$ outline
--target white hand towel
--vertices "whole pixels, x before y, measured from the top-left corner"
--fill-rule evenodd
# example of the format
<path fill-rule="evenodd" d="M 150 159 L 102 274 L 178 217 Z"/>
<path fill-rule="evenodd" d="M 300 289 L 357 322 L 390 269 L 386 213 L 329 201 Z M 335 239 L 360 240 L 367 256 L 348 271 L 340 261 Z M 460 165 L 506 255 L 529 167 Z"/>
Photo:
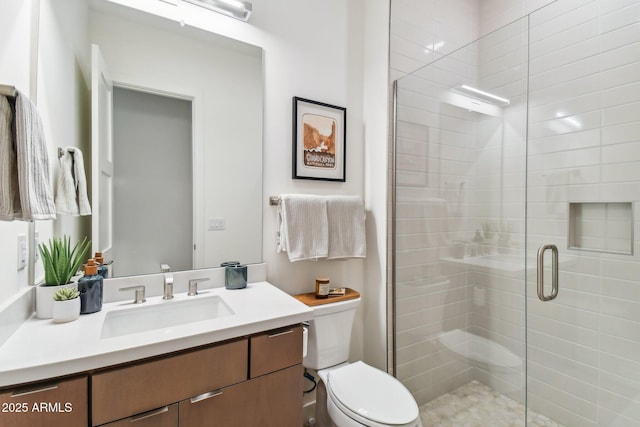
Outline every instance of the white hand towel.
<path fill-rule="evenodd" d="M 328 259 L 334 259 L 357 258 L 366 258 L 365 212 L 363 201 L 359 196 L 327 196 L 327 210 L 329 230 L 329 238 Z"/>
<path fill-rule="evenodd" d="M 80 149 L 75 147 L 68 147 L 67 150 L 73 155 L 74 173 L 76 190 L 79 212 L 81 216 L 91 215 L 91 207 L 88 199 L 87 190 L 87 186 L 83 155 Z"/>
<path fill-rule="evenodd" d="M 328 235 L 327 206 L 325 197 L 310 195 L 285 195 L 280 196 L 281 200 L 278 209 L 278 228 L 279 232 L 277 250 L 286 251 L 290 261 L 308 260 L 328 257 Z"/>
<path fill-rule="evenodd" d="M 24 220 L 35 220 L 54 219 L 56 215 L 49 179 L 49 165 L 46 145 L 41 120 L 36 107 L 29 98 L 18 92 L 15 103 L 15 139 L 20 207 L 14 206 L 15 217 Z"/>
<path fill-rule="evenodd" d="M 73 215 L 91 215 L 91 209 L 87 195 L 86 178 L 84 166 L 84 162 L 81 150 L 75 147 L 67 147 L 60 158 L 60 168 L 57 181 L 55 203 L 56 209 L 58 213 Z"/>
<path fill-rule="evenodd" d="M 78 215 L 79 211 L 76 194 L 75 180 L 73 176 L 73 158 L 71 153 L 65 149 L 59 159 L 60 166 L 56 186 L 55 206 L 58 213 L 63 214 Z"/>
<path fill-rule="evenodd" d="M 14 148 L 14 141 L 12 129 L 13 125 L 13 111 L 6 97 L 0 95 L 0 220 L 6 220 L 10 221 L 14 219 L 16 206 L 19 207 L 19 197 L 16 158 L 16 154 Z"/>

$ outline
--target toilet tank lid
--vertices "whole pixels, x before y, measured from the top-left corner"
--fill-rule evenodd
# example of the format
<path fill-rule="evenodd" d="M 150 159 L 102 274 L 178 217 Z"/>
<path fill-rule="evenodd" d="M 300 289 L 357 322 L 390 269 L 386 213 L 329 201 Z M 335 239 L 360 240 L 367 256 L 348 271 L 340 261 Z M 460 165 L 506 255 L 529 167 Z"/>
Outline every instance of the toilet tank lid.
<path fill-rule="evenodd" d="M 345 408 L 362 417 L 386 425 L 401 425 L 408 424 L 415 420 L 419 414 L 418 406 L 410 392 L 394 377 L 380 370 L 359 361 L 328 372 L 328 381 L 327 386 L 331 393 Z"/>

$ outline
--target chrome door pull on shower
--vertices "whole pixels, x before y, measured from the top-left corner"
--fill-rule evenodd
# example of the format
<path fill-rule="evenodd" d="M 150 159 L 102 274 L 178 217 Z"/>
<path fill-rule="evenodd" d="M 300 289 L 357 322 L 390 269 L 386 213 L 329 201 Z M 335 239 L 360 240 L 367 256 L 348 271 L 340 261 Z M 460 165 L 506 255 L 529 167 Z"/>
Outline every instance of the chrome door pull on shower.
<path fill-rule="evenodd" d="M 537 254 L 537 290 L 538 298 L 543 302 L 552 300 L 556 298 L 558 294 L 558 281 L 559 277 L 558 268 L 558 248 L 552 244 L 546 244 L 539 247 Z M 544 252 L 550 248 L 552 252 L 552 293 L 547 296 L 544 295 Z"/>

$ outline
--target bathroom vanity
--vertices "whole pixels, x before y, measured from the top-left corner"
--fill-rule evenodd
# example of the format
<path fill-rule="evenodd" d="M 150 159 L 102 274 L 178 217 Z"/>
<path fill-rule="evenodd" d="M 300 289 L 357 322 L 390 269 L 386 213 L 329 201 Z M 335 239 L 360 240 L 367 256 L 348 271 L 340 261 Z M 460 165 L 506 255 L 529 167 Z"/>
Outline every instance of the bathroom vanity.
<path fill-rule="evenodd" d="M 130 301 L 105 304 L 103 311 L 67 324 L 57 325 L 45 320 L 29 319 L 0 349 L 0 418 L 2 426 L 124 426 L 135 422 L 135 426 L 240 426 L 255 425 L 281 427 L 302 425 L 302 322 L 311 318 L 311 311 L 305 306 L 266 282 L 251 283 L 245 290 L 210 289 L 195 297 L 203 301 L 219 297 L 232 313 L 216 318 L 196 321 L 173 327 L 164 327 L 103 337 L 105 320 L 116 313 L 142 309 L 155 312 L 171 305 L 176 307 L 197 300 L 178 294 L 175 301 L 159 301 L 149 297 L 148 303 L 133 305 Z M 39 339 L 51 338 L 41 346 L 33 347 L 33 336 L 37 332 Z M 69 335 L 65 345 L 63 335 Z"/>

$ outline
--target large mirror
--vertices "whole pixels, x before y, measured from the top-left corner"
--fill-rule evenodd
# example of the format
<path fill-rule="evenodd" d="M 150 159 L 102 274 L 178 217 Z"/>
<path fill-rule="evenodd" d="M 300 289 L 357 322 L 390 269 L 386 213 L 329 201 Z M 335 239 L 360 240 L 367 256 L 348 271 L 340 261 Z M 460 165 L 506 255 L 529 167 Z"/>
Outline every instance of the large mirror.
<path fill-rule="evenodd" d="M 90 65 L 85 77 L 91 86 L 92 107 L 86 118 L 92 117 L 92 142 L 86 155 L 87 181 L 92 182 L 92 228 L 93 251 L 104 251 L 106 260 L 113 260 L 112 271 L 115 276 L 162 272 L 163 267 L 173 270 L 212 267 L 230 259 L 252 264 L 262 261 L 262 122 L 263 93 L 262 49 L 103 0 L 76 2 L 74 7 L 88 8 L 77 16 L 87 18 L 86 52 L 92 46 Z M 49 1 L 49 6 L 68 14 L 68 0 Z"/>

